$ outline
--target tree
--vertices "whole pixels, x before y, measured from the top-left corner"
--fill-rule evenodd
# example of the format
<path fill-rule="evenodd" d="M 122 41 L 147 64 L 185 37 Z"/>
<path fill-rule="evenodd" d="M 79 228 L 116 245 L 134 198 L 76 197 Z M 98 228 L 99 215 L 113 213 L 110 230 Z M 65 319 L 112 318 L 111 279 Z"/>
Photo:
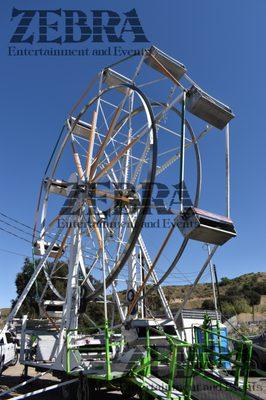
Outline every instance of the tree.
<path fill-rule="evenodd" d="M 233 302 L 234 307 L 237 314 L 244 313 L 248 313 L 252 310 L 250 310 L 250 306 L 246 299 L 244 298 L 239 298 Z"/>
<path fill-rule="evenodd" d="M 47 282 L 43 270 L 39 274 L 37 279 L 30 290 L 21 307 L 18 313 L 19 318 L 24 314 L 28 314 L 29 318 L 34 318 L 38 317 L 39 313 L 39 298 Z M 15 300 L 12 300 L 12 307 L 13 307 L 25 288 L 31 277 L 40 260 L 36 260 L 36 264 L 34 264 L 29 258 L 25 258 L 23 266 L 22 271 L 17 274 L 15 282 L 16 287 L 17 297 Z M 58 263 L 58 267 L 60 267 L 56 273 L 57 276 L 63 278 L 67 275 L 67 265 L 62 262 Z M 65 289 L 66 284 L 65 280 L 58 279 L 53 282 L 60 294 L 63 294 Z M 48 288 L 47 293 L 47 297 L 52 300 L 55 300 L 56 298 L 55 294 Z M 48 271 L 52 264 L 47 263 L 46 267 Z"/>
<path fill-rule="evenodd" d="M 266 295 L 266 281 L 259 281 L 261 282 L 257 282 L 254 288 L 256 291 L 257 292 L 261 295 Z"/>
<path fill-rule="evenodd" d="M 39 274 L 37 279 L 30 290 L 21 307 L 17 315 L 18 317 L 22 317 L 22 315 L 27 314 L 29 318 L 39 318 L 39 299 L 47 282 L 43 270 Z M 17 274 L 15 282 L 17 295 L 16 299 L 12 301 L 12 307 L 13 307 L 25 288 L 40 260 L 36 260 L 36 266 L 29 258 L 25 258 L 22 271 Z M 56 275 L 56 279 L 53 279 L 53 284 L 61 295 L 65 296 L 65 292 L 67 283 L 66 277 L 68 272 L 68 267 L 66 263 L 58 261 Z M 98 303 L 94 301 L 86 303 L 86 312 L 98 325 L 103 325 L 104 321 L 103 302 Z M 55 300 L 59 300 L 50 288 L 48 288 L 44 299 Z M 80 313 L 80 318 L 79 325 L 82 329 L 88 325 L 88 320 Z M 99 285 L 99 281 L 91 277 L 91 281 L 94 286 Z M 48 262 L 46 267 L 49 274 L 53 265 Z"/>
<path fill-rule="evenodd" d="M 229 287 L 225 292 L 225 296 L 229 299 L 230 302 L 234 302 L 234 299 L 236 299 L 240 297 L 241 295 L 241 286 L 239 285 L 235 285 L 236 284 L 229 286 Z"/>
<path fill-rule="evenodd" d="M 12 307 L 14 306 L 18 298 L 19 298 L 28 282 L 34 271 L 34 264 L 28 259 L 30 258 L 25 258 L 23 267 L 21 272 L 17 274 L 15 282 L 17 295 L 17 299 L 12 300 Z M 39 310 L 37 299 L 37 292 L 38 290 L 37 285 L 33 285 L 28 295 L 25 299 L 19 311 L 18 316 L 22 316 L 23 314 L 27 314 L 31 317 L 35 319 L 38 314 Z M 39 279 L 41 283 L 38 284 L 38 286 L 41 290 L 41 286 L 44 287 L 44 276 L 40 275 Z"/>
<path fill-rule="evenodd" d="M 222 312 L 225 318 L 229 319 L 230 318 L 236 314 L 235 308 L 234 305 L 228 302 L 222 302 L 221 304 Z"/>
<path fill-rule="evenodd" d="M 220 283 L 219 281 L 219 286 L 225 286 L 230 283 L 230 279 L 226 277 L 222 277 Z"/>
<path fill-rule="evenodd" d="M 201 308 L 204 309 L 209 310 L 213 310 L 215 309 L 214 302 L 212 299 L 205 299 L 202 303 L 202 304 Z"/>
<path fill-rule="evenodd" d="M 256 292 L 253 288 L 249 288 L 251 289 L 247 292 L 245 297 L 246 297 L 249 303 L 252 308 L 253 322 L 255 319 L 255 305 L 259 305 L 260 303 L 260 294 Z"/>

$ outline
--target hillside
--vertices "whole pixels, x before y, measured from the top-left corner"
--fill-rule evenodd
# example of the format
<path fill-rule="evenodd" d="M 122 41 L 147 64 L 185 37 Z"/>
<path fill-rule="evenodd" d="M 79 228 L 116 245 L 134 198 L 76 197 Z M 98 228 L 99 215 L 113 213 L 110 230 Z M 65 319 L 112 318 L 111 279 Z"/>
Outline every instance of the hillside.
<path fill-rule="evenodd" d="M 259 272 L 257 273 L 253 273 L 245 274 L 235 278 L 230 279 L 225 277 L 220 280 L 219 285 L 219 291 L 221 296 L 225 296 L 228 291 L 232 291 L 232 294 L 235 290 L 241 293 L 241 297 L 244 296 L 247 289 L 254 286 L 254 284 L 264 288 L 264 293 L 260 293 L 266 295 L 266 273 Z M 198 284 L 193 293 L 192 299 L 201 301 L 206 298 L 210 298 L 212 295 L 212 287 L 211 283 L 204 283 L 202 284 Z M 190 285 L 182 285 L 178 286 L 165 286 L 164 288 L 167 296 L 170 296 L 170 302 L 175 301 L 175 299 L 182 298 Z"/>
<path fill-rule="evenodd" d="M 266 313 L 266 273 L 260 272 L 254 273 L 245 274 L 235 278 L 231 279 L 225 277 L 220 280 L 218 289 L 219 289 L 220 298 L 223 313 L 228 317 L 242 313 L 250 313 L 255 310 L 256 312 Z M 213 295 L 211 282 L 197 285 L 188 303 L 186 308 L 205 308 L 209 309 L 213 308 Z M 184 285 L 176 286 L 164 286 L 164 291 L 169 302 L 173 308 L 177 307 L 181 303 L 190 287 L 190 285 Z M 149 302 L 151 309 L 155 309 L 153 305 L 159 306 L 157 295 L 152 294 Z"/>
<path fill-rule="evenodd" d="M 258 272 L 260 273 L 253 273 L 245 274 L 235 278 L 231 279 L 224 277 L 219 283 L 219 295 L 223 315 L 228 318 L 236 315 L 243 314 L 245 320 L 245 315 L 253 313 L 253 320 L 255 311 L 260 315 L 262 319 L 266 319 L 266 273 Z M 185 308 L 197 308 L 210 309 L 214 308 L 212 287 L 211 283 L 198 284 Z M 166 297 L 169 302 L 172 309 L 177 309 L 181 303 L 190 287 L 190 285 L 182 285 L 176 286 L 164 286 L 164 290 Z M 146 304 L 151 311 L 160 313 L 161 304 L 157 292 L 152 291 L 147 300 Z M 0 309 L 2 316 L 0 320 L 0 327 L 8 314 L 9 308 Z M 125 300 L 125 292 L 120 292 L 121 301 Z M 95 303 L 94 310 L 95 312 Z"/>

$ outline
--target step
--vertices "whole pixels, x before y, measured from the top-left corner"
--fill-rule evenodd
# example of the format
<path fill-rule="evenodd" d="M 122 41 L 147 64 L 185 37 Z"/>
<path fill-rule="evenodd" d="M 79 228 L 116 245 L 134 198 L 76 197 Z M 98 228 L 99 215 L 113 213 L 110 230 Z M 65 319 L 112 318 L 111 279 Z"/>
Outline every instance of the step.
<path fill-rule="evenodd" d="M 167 400 L 168 384 L 163 381 L 159 378 L 152 375 L 151 375 L 147 377 L 143 377 L 135 376 L 133 379 L 134 383 L 141 387 L 143 391 L 144 390 L 146 389 L 147 391 L 157 398 L 164 400 Z M 169 397 L 173 400 L 178 399 L 183 399 L 183 393 L 173 388 L 172 390 L 171 397 Z"/>

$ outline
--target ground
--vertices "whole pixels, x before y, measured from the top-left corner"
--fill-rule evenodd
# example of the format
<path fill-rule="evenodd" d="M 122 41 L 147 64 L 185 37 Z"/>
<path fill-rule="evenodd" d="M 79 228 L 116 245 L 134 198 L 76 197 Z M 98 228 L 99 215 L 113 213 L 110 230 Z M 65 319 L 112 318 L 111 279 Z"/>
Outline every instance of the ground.
<path fill-rule="evenodd" d="M 266 398 L 266 378 L 250 377 L 250 386 L 251 386 L 250 390 L 256 395 L 265 400 Z"/>
<path fill-rule="evenodd" d="M 3 373 L 0 379 L 0 393 L 5 390 L 16 385 L 24 380 L 21 376 L 23 369 L 21 365 L 17 364 L 16 366 L 7 368 Z M 50 373 L 41 378 L 41 382 L 37 382 L 31 383 L 23 389 L 20 389 L 16 392 L 12 392 L 12 396 L 16 397 L 15 396 L 22 393 L 26 393 L 30 389 L 31 391 L 36 390 L 40 388 L 54 384 L 59 381 L 54 377 Z M 122 400 L 122 396 L 120 392 L 116 391 L 108 392 L 101 390 L 95 399 L 96 400 Z M 60 392 L 55 390 L 49 392 L 46 394 L 36 396 L 31 398 L 41 400 L 63 400 Z M 32 376 L 38 375 L 33 368 L 29 368 L 29 375 Z"/>
<path fill-rule="evenodd" d="M 0 378 L 0 392 L 16 385 L 24 380 L 21 376 L 23 369 L 21 365 L 17 364 L 17 365 L 13 367 L 9 367 L 3 374 Z M 266 400 L 266 378 L 251 377 L 250 380 L 251 387 L 251 391 L 262 399 Z M 49 386 L 59 381 L 51 375 L 47 373 L 41 380 L 42 382 L 37 383 L 37 382 L 30 384 L 30 390 L 35 390 L 45 386 Z M 118 391 L 108 392 L 101 390 L 95 398 L 95 400 L 122 400 L 122 395 Z M 62 396 L 60 392 L 56 391 L 52 391 L 45 394 L 37 396 L 39 397 L 33 397 L 39 400 L 62 400 Z M 24 389 L 19 392 L 13 392 L 12 395 L 14 396 L 20 393 L 27 393 L 27 385 Z M 37 375 L 33 368 L 29 368 L 29 375 L 32 376 Z"/>

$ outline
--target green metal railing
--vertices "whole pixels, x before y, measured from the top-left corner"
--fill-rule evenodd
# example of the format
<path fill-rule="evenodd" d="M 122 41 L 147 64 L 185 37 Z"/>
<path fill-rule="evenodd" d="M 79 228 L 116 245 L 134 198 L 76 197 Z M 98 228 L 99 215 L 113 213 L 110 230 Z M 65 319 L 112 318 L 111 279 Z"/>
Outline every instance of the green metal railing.
<path fill-rule="evenodd" d="M 184 373 L 185 380 L 183 390 L 184 399 L 189 400 L 192 394 L 194 377 L 198 375 L 208 381 L 222 389 L 233 393 L 238 397 L 245 400 L 248 387 L 248 381 L 251 357 L 252 353 L 252 342 L 248 340 L 241 341 L 221 334 L 219 326 L 213 330 L 201 327 L 196 327 L 203 331 L 204 342 L 191 344 L 181 340 L 176 336 L 171 335 L 154 328 L 148 328 L 146 331 L 146 356 L 140 366 L 132 369 L 132 373 L 139 376 L 140 375 L 147 377 L 151 374 L 151 368 L 157 365 L 158 360 L 165 363 L 169 366 L 169 375 L 167 383 L 168 387 L 167 394 L 167 398 L 171 399 L 171 394 L 174 387 L 174 381 L 177 367 L 183 367 L 185 374 Z M 234 374 L 235 375 L 234 384 L 238 388 L 237 392 L 229 383 L 222 382 L 212 374 L 205 372 L 209 372 L 215 367 L 222 366 L 222 361 L 228 361 L 235 367 Z M 151 348 L 151 331 L 163 334 L 169 343 L 170 354 L 165 355 L 155 349 Z M 222 338 L 235 343 L 236 345 L 234 349 L 226 354 L 221 353 L 221 345 L 220 341 Z M 187 354 L 185 363 L 178 362 L 177 357 L 179 348 L 187 349 Z M 215 342 L 219 350 L 218 352 L 213 349 L 213 336 L 217 337 L 219 343 Z M 241 371 L 243 374 L 243 383 L 240 385 L 240 377 Z"/>
<path fill-rule="evenodd" d="M 244 400 L 247 392 L 250 364 L 252 352 L 252 342 L 248 340 L 241 341 L 221 334 L 219 326 L 214 329 L 202 326 L 195 328 L 202 331 L 203 343 L 196 342 L 192 344 L 182 340 L 176 336 L 165 333 L 162 329 L 151 327 L 146 328 L 146 336 L 145 343 L 146 353 L 144 357 L 136 362 L 131 369 L 128 375 L 130 378 L 139 377 L 146 378 L 152 375 L 152 368 L 161 364 L 166 365 L 169 369 L 169 375 L 165 381 L 167 385 L 167 398 L 170 399 L 173 391 L 177 368 L 181 368 L 184 372 L 183 396 L 185 400 L 190 400 L 192 396 L 194 377 L 198 376 L 210 382 L 220 388 L 230 392 Z M 94 334 L 94 338 L 100 335 L 103 340 L 103 346 L 98 348 L 94 346 L 93 350 L 102 350 L 104 347 L 105 374 L 96 377 L 109 381 L 113 379 L 112 368 L 112 362 L 110 358 L 110 346 L 121 346 L 124 344 L 123 339 L 119 340 L 112 339 L 113 332 L 109 328 L 107 323 L 102 328 L 103 332 L 99 334 Z M 238 390 L 228 383 L 220 380 L 214 374 L 210 374 L 211 370 L 215 368 L 222 368 L 222 361 L 228 361 L 233 366 L 234 376 L 234 384 Z M 76 345 L 71 342 L 71 337 L 76 330 L 68 330 L 66 337 L 66 372 L 69 374 L 74 372 L 71 369 L 71 355 L 73 351 L 81 351 L 91 350 L 91 348 L 84 346 Z M 168 347 L 166 352 L 159 351 L 152 343 L 151 338 L 159 334 L 165 338 L 168 343 Z M 221 338 L 234 343 L 234 348 L 225 354 L 221 353 Z M 186 354 L 184 361 L 178 360 L 178 356 L 179 350 Z M 243 382 L 240 382 L 241 373 L 243 376 Z M 90 331 L 96 328 L 86 329 Z M 145 378 L 143 384 L 145 390 Z M 215 350 L 214 345 L 219 349 Z M 151 335 L 154 331 L 155 335 Z"/>
<path fill-rule="evenodd" d="M 177 359 L 178 353 L 179 348 L 189 348 L 189 361 L 192 366 L 194 366 L 196 359 L 196 353 L 192 344 L 186 342 L 181 340 L 176 336 L 170 335 L 160 330 L 152 327 L 146 329 L 146 355 L 142 361 L 141 365 L 137 366 L 131 370 L 131 374 L 136 376 L 149 377 L 152 371 L 152 367 L 158 365 L 158 361 L 163 362 L 169 365 L 169 377 L 167 382 L 167 398 L 171 399 L 173 388 L 174 390 L 174 381 L 177 368 L 179 364 Z M 164 354 L 151 347 L 151 332 L 160 333 L 165 337 L 169 344 L 170 353 Z M 184 394 L 184 399 L 190 400 L 191 396 L 192 386 L 193 381 L 191 373 L 189 367 L 186 372 L 186 380 Z M 144 384 L 145 387 L 145 381 Z"/>
<path fill-rule="evenodd" d="M 104 324 L 106 325 L 97 327 L 98 329 L 103 329 L 103 333 L 95 333 L 94 336 L 95 337 L 99 336 L 104 337 L 104 344 L 105 362 L 106 372 L 105 376 L 98 376 L 99 379 L 105 379 L 108 381 L 112 380 L 112 375 L 110 353 L 110 346 L 119 346 L 123 345 L 123 340 L 117 341 L 110 341 L 111 336 L 113 332 L 109 328 L 107 323 Z M 78 351 L 78 352 L 82 351 L 91 350 L 91 348 L 83 345 L 75 345 L 71 344 L 71 337 L 73 333 L 78 331 L 77 329 L 67 330 L 66 339 L 66 374 L 72 374 L 71 367 L 71 355 L 73 351 Z M 80 334 L 85 334 L 92 331 L 96 329 L 94 326 L 85 330 Z M 102 347 L 93 347 L 94 351 L 102 350 Z"/>
<path fill-rule="evenodd" d="M 222 367 L 222 361 L 228 361 L 233 366 L 234 374 L 234 385 L 240 389 L 240 392 L 233 391 L 235 394 L 243 399 L 245 399 L 248 388 L 248 382 L 252 352 L 252 341 L 247 339 L 243 340 L 240 340 L 221 334 L 219 325 L 219 323 L 215 329 L 209 329 L 202 326 L 194 328 L 203 332 L 203 343 L 196 343 L 197 347 L 197 364 L 201 371 L 202 372 L 196 371 L 198 375 L 203 376 L 212 383 L 216 383 L 215 379 L 205 375 L 202 371 L 216 367 Z M 221 353 L 221 339 L 223 339 L 234 344 L 233 349 L 225 354 Z M 219 383 L 223 388 L 231 391 L 230 387 Z M 241 373 L 243 376 L 243 383 L 240 385 L 240 379 Z M 218 345 L 219 351 L 215 351 L 213 347 Z M 196 339 L 197 335 L 195 335 Z"/>

